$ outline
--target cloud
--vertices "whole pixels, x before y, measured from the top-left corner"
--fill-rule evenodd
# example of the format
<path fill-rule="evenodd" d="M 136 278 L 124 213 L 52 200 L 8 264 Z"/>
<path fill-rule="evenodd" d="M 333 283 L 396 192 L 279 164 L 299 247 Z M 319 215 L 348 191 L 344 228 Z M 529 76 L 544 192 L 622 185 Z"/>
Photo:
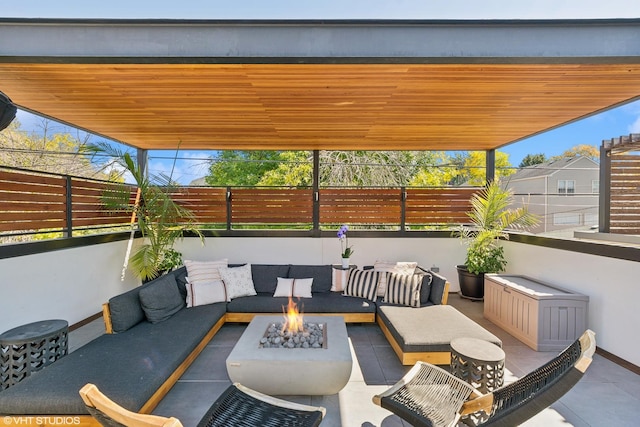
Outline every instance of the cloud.
<path fill-rule="evenodd" d="M 640 114 L 639 114 L 635 121 L 629 126 L 629 133 L 640 133 Z"/>

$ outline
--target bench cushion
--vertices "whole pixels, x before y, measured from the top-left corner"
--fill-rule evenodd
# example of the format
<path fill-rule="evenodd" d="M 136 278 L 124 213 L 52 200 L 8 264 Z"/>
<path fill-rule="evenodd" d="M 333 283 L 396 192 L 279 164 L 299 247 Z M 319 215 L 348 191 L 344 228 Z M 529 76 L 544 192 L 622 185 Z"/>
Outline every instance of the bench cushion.
<path fill-rule="evenodd" d="M 156 324 L 144 321 L 124 333 L 103 335 L 15 385 L 0 393 L 0 414 L 45 415 L 75 415 L 88 413 L 78 391 L 88 382 L 94 383 L 106 394 L 122 406 L 133 411 L 138 411 L 202 340 L 211 328 L 225 313 L 225 302 L 181 310 L 166 321 Z"/>
<path fill-rule="evenodd" d="M 323 292 L 330 292 L 332 284 L 332 265 L 291 265 L 289 271 L 288 277 L 298 279 L 309 278 L 313 278 L 312 292 L 316 293 Z"/>
<path fill-rule="evenodd" d="M 378 316 L 391 333 L 403 352 L 450 352 L 450 343 L 452 339 L 460 337 L 467 337 L 485 340 L 501 346 L 502 342 L 499 338 L 451 306 L 445 305 L 434 305 L 420 308 L 386 305 L 380 304 L 378 308 Z"/>

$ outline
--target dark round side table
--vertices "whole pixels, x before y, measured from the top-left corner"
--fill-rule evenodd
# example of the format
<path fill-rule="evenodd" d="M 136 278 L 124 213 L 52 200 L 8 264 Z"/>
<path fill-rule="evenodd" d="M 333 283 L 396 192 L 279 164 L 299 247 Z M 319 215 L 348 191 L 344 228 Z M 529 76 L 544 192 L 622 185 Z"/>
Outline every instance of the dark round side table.
<path fill-rule="evenodd" d="M 470 384 L 483 394 L 494 390 L 502 385 L 504 380 L 504 373 L 505 353 L 500 347 L 490 342 L 474 338 L 456 338 L 451 341 L 451 373 Z"/>
<path fill-rule="evenodd" d="M 36 322 L 17 327 L 0 334 L 0 390 L 3 390 L 17 383 L 37 371 L 47 366 L 68 353 L 68 321 L 55 319 Z"/>

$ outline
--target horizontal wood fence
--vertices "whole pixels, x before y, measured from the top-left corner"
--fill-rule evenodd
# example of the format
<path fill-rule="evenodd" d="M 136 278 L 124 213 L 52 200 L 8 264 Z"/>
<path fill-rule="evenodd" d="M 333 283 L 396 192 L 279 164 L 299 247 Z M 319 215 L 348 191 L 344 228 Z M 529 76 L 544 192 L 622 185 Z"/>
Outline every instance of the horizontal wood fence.
<path fill-rule="evenodd" d="M 627 234 L 640 235 L 640 155 L 612 153 L 611 158 L 610 201 L 609 232 L 619 234 Z"/>
<path fill-rule="evenodd" d="M 455 225 L 469 222 L 465 213 L 470 207 L 469 199 L 478 188 L 320 188 L 316 193 L 312 188 L 252 187 L 179 187 L 171 194 L 174 200 L 192 211 L 198 224 L 205 228 L 228 229 L 252 227 L 277 226 L 308 229 L 332 227 L 336 224 L 347 224 L 355 226 L 401 229 L 411 226 L 429 225 L 440 226 Z M 100 200 L 107 190 L 122 184 L 20 170 L 0 168 L 0 236 L 55 232 L 70 235 L 77 230 L 113 228 L 129 224 L 131 219 L 128 213 L 107 211 Z M 135 200 L 136 187 L 131 186 L 131 203 Z"/>

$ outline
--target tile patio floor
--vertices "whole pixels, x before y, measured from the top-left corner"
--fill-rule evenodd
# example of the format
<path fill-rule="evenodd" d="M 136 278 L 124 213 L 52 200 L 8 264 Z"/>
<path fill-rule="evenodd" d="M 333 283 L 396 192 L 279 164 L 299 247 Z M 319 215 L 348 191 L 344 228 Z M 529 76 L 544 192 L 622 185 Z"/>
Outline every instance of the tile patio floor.
<path fill-rule="evenodd" d="M 388 427 L 409 425 L 393 414 L 374 405 L 371 401 L 372 396 L 384 390 L 402 377 L 409 367 L 402 366 L 376 324 L 348 325 L 348 331 L 354 356 L 354 365 L 349 383 L 339 394 L 328 396 L 284 396 L 284 398 L 301 403 L 327 407 L 327 415 L 322 423 L 321 427 Z M 528 426 L 556 427 L 579 426 L 605 426 L 628 427 L 640 425 L 640 376 L 596 354 L 593 363 L 581 381 L 559 401 L 523 425 Z M 219 332 L 155 410 L 154 414 L 178 417 L 185 427 L 195 426 L 209 406 L 230 383 L 226 370 L 225 359 L 242 333 L 246 325 L 227 324 Z M 505 381 L 509 382 L 536 368 L 555 356 L 556 352 L 535 352 L 482 317 L 482 303 L 469 301 L 452 294 L 449 303 L 502 339 L 506 357 Z M 102 332 L 102 321 L 98 320 L 70 334 L 70 350 L 76 348 Z"/>

